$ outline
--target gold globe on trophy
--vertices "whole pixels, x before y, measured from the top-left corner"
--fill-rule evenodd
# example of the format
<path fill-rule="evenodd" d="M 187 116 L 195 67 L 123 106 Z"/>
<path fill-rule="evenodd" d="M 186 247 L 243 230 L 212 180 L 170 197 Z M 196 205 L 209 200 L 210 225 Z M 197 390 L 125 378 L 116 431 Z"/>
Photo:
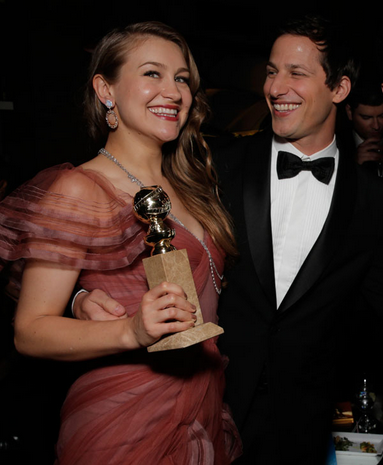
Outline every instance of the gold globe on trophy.
<path fill-rule="evenodd" d="M 186 293 L 190 302 L 195 305 L 197 319 L 194 327 L 184 331 L 166 336 L 147 348 L 148 352 L 162 351 L 187 347 L 223 333 L 223 329 L 211 322 L 204 323 L 186 249 L 178 250 L 170 243 L 175 235 L 175 230 L 167 226 L 164 222 L 171 209 L 170 199 L 160 186 L 143 187 L 135 196 L 133 202 L 133 210 L 138 219 L 149 225 L 148 233 L 145 237 L 145 243 L 152 247 L 151 256 L 142 260 L 150 289 L 165 281 L 180 285 Z"/>

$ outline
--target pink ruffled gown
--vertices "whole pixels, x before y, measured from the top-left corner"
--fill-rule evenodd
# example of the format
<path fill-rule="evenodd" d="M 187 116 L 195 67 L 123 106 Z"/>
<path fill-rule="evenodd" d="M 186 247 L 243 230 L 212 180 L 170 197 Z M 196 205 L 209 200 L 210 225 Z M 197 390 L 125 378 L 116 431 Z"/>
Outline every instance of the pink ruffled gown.
<path fill-rule="evenodd" d="M 57 446 L 57 465 L 91 464 L 96 465 L 155 465 L 227 465 L 240 454 L 240 443 L 236 429 L 228 412 L 222 402 L 224 386 L 224 362 L 216 346 L 216 340 L 212 339 L 187 349 L 155 353 L 139 350 L 100 359 L 96 368 L 77 379 L 70 389 L 61 412 L 61 426 Z M 24 259 L 33 257 L 70 265 L 81 269 L 79 285 L 89 290 L 100 288 L 124 305 L 130 316 L 136 311 L 143 295 L 148 290 L 142 260 L 150 253 L 143 241 L 148 227 L 137 220 L 132 211 L 132 199 L 130 195 L 114 188 L 108 180 L 95 172 L 63 164 L 41 172 L 31 181 L 22 186 L 0 204 L 0 256 L 3 262 L 14 261 L 16 265 L 22 265 Z M 218 296 L 214 289 L 210 272 L 208 256 L 198 240 L 177 224 L 173 224 L 176 230 L 176 236 L 173 242 L 177 249 L 187 248 L 204 320 L 217 323 L 217 308 Z M 221 274 L 223 267 L 223 257 L 206 233 L 205 241 Z"/>

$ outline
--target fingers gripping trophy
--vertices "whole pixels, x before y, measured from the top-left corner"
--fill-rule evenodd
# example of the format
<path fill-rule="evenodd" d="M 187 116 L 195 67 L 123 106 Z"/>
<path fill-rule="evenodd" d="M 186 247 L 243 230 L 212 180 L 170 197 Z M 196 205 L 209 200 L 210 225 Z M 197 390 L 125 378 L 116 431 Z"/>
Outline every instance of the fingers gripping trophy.
<path fill-rule="evenodd" d="M 167 226 L 164 221 L 171 209 L 170 199 L 160 186 L 141 187 L 141 190 L 134 196 L 134 212 L 138 219 L 150 225 L 144 242 L 152 247 L 151 256 L 142 260 L 150 289 L 164 281 L 172 282 L 181 286 L 187 295 L 190 302 L 195 305 L 197 319 L 194 327 L 184 331 L 166 336 L 147 348 L 149 352 L 161 351 L 187 347 L 223 333 L 223 329 L 211 322 L 204 323 L 186 249 L 178 250 L 170 243 L 175 235 L 175 230 Z"/>

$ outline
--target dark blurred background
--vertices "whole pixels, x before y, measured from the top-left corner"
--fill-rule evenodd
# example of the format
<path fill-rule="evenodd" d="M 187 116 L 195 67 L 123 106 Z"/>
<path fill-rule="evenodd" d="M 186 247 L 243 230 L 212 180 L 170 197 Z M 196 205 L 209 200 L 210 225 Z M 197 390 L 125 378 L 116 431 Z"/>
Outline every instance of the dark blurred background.
<path fill-rule="evenodd" d="M 185 36 L 194 54 L 213 109 L 213 117 L 207 129 L 214 131 L 245 131 L 257 129 L 265 111 L 262 90 L 265 63 L 275 31 L 282 20 L 301 11 L 297 5 L 286 2 L 280 5 L 237 0 L 172 1 L 70 0 L 31 1 L 0 0 L 0 181 L 6 179 L 3 193 L 7 193 L 42 169 L 66 161 L 78 164 L 94 156 L 97 149 L 89 141 L 82 116 L 82 96 L 92 47 L 110 29 L 137 21 L 158 20 L 173 26 Z M 14 306 L 12 299 L 2 296 L 0 303 L 0 464 L 52 464 L 53 446 L 57 432 L 59 407 L 76 369 L 69 365 L 23 359 L 16 354 L 13 347 L 11 322 Z M 357 11 L 346 6 L 325 5 L 321 2 L 312 2 L 304 11 L 332 16 L 355 48 L 355 53 L 369 59 L 369 66 L 376 67 L 382 54 L 382 14 L 380 2 L 368 2 L 368 11 L 359 4 Z"/>
<path fill-rule="evenodd" d="M 111 28 L 145 20 L 160 20 L 178 29 L 186 38 L 195 56 L 206 89 L 210 89 L 209 93 L 215 113 L 213 123 L 218 128 L 237 128 L 229 125 L 241 110 L 258 101 L 262 96 L 262 85 L 264 77 L 264 65 L 276 27 L 287 16 L 302 11 L 296 4 L 257 3 L 246 0 L 145 1 L 113 0 L 96 1 L 88 0 L 58 0 L 42 1 L 0 0 L 0 109 L 0 128 L 0 169 L 7 172 L 10 188 L 47 166 L 71 160 L 75 164 L 95 155 L 94 148 L 89 143 L 82 118 L 82 93 L 92 46 Z M 364 11 L 359 4 L 358 11 L 347 11 L 347 7 L 331 5 L 331 10 L 320 2 L 311 2 L 304 12 L 323 13 L 333 17 L 342 29 L 365 55 L 375 52 L 381 30 L 382 14 L 378 2 L 368 2 L 369 11 Z"/>

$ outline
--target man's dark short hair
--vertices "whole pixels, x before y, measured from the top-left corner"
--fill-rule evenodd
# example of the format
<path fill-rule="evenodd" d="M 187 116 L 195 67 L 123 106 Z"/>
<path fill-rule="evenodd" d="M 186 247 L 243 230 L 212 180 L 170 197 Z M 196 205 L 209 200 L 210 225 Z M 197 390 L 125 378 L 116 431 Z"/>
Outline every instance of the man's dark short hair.
<path fill-rule="evenodd" d="M 342 77 L 346 75 L 354 86 L 358 75 L 358 66 L 352 52 L 351 48 L 347 42 L 343 29 L 330 21 L 330 20 L 320 16 L 306 15 L 286 22 L 280 29 L 278 37 L 282 35 L 287 34 L 302 36 L 309 38 L 317 47 L 321 54 L 321 63 L 326 75 L 326 84 L 332 91 L 340 82 Z"/>
<path fill-rule="evenodd" d="M 348 97 L 346 101 L 350 106 L 352 110 L 356 109 L 360 105 L 375 106 L 379 106 L 383 105 L 383 93 L 380 84 L 376 82 L 376 83 L 370 85 L 364 86 L 358 84 Z"/>

